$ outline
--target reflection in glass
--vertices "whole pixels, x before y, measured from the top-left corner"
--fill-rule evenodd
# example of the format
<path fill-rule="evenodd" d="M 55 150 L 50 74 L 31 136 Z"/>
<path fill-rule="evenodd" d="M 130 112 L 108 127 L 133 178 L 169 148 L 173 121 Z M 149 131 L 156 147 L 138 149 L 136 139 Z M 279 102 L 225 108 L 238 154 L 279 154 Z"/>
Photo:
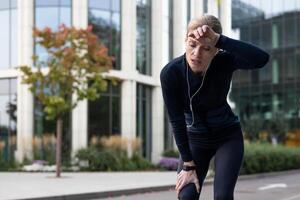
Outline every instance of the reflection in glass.
<path fill-rule="evenodd" d="M 148 75 L 151 75 L 151 22 L 151 9 L 150 0 L 137 0 L 137 40 L 136 45 L 137 51 L 136 49 L 137 62 L 136 60 L 137 69 L 140 73 Z"/>
<path fill-rule="evenodd" d="M 116 0 L 112 1 L 108 0 L 104 0 L 100 1 L 96 0 L 89 0 L 89 25 L 93 25 L 93 31 L 108 49 L 109 55 L 115 58 L 113 62 L 113 69 L 120 69 L 120 58 L 121 60 L 120 52 L 121 39 L 120 10 L 119 11 L 120 4 L 120 0 Z"/>
<path fill-rule="evenodd" d="M 121 135 L 121 126 L 120 122 L 121 118 L 120 119 L 121 114 L 120 111 L 121 109 L 120 84 L 116 85 L 112 85 L 112 83 L 108 82 L 107 91 L 101 93 L 100 98 L 94 101 L 88 101 L 88 126 L 89 142 L 91 142 L 91 138 L 96 137 L 108 136 L 113 135 Z"/>
<path fill-rule="evenodd" d="M 1 5 L 6 8 L 7 9 L 0 9 L 0 16 L 1 26 L 4 31 L 0 31 L 0 45 L 1 43 L 0 49 L 0 53 L 1 57 L 0 62 L 0 69 L 7 69 L 15 65 L 16 61 L 15 55 L 17 54 L 16 47 L 17 43 L 16 42 L 17 37 L 15 37 L 16 35 L 16 31 L 15 29 L 16 17 L 12 14 L 16 12 L 15 11 L 11 9 L 8 8 L 10 7 L 5 7 L 7 5 L 4 3 Z"/>
<path fill-rule="evenodd" d="M 152 130 L 151 126 L 152 120 L 152 114 L 151 87 L 145 85 L 139 84 L 137 84 L 137 101 L 136 126 L 137 134 L 138 138 L 140 138 L 142 142 L 141 149 L 141 154 L 146 158 L 151 161 L 152 141 Z"/>
<path fill-rule="evenodd" d="M 9 161 L 13 161 L 14 157 L 14 152 L 16 149 L 16 139 L 17 129 L 16 131 L 17 125 L 16 127 L 17 119 L 17 104 L 16 83 L 15 85 L 16 80 L 14 79 L 0 79 L 0 144 L 1 142 L 0 151 L 0 155 L 4 161 L 8 162 Z"/>
<path fill-rule="evenodd" d="M 51 164 L 55 164 L 55 159 L 56 125 L 56 120 L 47 120 L 44 111 L 44 107 L 39 100 L 35 98 L 34 101 L 34 140 L 33 147 L 34 159 L 38 159 L 47 160 Z M 71 146 L 71 112 L 63 117 L 62 144 L 62 160 L 63 164 L 70 164 Z"/>
<path fill-rule="evenodd" d="M 42 0 L 35 0 L 35 26 L 40 29 L 42 29 L 46 27 L 48 27 L 52 29 L 52 31 L 57 31 L 60 24 L 64 24 L 67 26 L 71 26 L 71 0 L 63 0 L 65 1 L 59 0 L 52 1 Z M 46 50 L 42 47 L 36 43 L 35 48 L 35 54 L 38 55 L 41 60 L 46 61 L 48 57 Z"/>

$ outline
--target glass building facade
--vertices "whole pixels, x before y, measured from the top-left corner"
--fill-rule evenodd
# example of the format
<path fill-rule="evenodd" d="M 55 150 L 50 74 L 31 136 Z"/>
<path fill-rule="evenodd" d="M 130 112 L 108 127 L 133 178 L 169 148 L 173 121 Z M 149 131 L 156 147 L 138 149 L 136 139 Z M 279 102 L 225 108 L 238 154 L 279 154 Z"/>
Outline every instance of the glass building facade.
<path fill-rule="evenodd" d="M 247 123 L 247 120 L 257 119 L 261 119 L 266 122 L 279 114 L 288 122 L 288 130 L 300 129 L 300 50 L 299 52 L 300 41 L 299 37 L 300 33 L 300 1 L 292 0 L 281 1 L 271 0 L 259 0 L 255 1 L 247 0 L 233 0 L 232 5 L 232 28 L 237 38 L 261 47 L 271 55 L 269 63 L 263 68 L 258 70 L 240 70 L 234 73 L 231 96 L 231 100 L 235 102 L 236 109 L 243 123 Z"/>

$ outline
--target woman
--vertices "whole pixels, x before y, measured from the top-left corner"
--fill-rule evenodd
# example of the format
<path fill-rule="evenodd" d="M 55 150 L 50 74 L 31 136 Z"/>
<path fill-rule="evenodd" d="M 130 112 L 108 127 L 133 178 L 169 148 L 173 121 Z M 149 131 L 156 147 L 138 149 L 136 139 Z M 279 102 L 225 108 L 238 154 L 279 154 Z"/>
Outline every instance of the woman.
<path fill-rule="evenodd" d="M 169 118 L 173 131 L 176 144 L 180 154 L 180 164 L 178 168 L 177 182 L 175 187 L 179 199 L 186 200 L 190 200 L 199 199 L 201 189 L 209 167 L 209 162 L 215 155 L 214 200 L 229 200 L 233 199 L 234 189 L 243 159 L 244 149 L 243 136 L 239 119 L 232 111 L 226 99 L 229 90 L 233 72 L 238 69 L 256 69 L 264 67 L 269 59 L 269 55 L 264 51 L 253 45 L 240 41 L 232 39 L 223 35 L 220 21 L 215 17 L 211 15 L 204 15 L 199 18 L 193 19 L 188 26 L 185 40 L 186 52 L 181 56 L 173 60 L 164 67 L 161 72 L 160 77 L 164 101 L 168 112 Z"/>

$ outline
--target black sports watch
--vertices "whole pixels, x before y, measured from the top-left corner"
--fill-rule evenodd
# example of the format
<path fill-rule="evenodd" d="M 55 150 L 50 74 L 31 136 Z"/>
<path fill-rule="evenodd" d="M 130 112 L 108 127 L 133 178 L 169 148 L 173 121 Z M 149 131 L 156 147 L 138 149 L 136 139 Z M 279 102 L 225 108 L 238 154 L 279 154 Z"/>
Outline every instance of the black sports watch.
<path fill-rule="evenodd" d="M 183 168 L 181 168 L 185 171 L 187 171 L 196 170 L 196 166 L 194 164 L 193 166 L 183 165 Z"/>

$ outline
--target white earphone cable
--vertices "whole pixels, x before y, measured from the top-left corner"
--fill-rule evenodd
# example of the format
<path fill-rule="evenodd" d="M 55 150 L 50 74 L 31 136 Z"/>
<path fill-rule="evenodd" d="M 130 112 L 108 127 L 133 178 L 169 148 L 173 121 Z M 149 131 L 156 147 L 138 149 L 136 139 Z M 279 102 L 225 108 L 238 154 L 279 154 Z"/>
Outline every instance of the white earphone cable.
<path fill-rule="evenodd" d="M 187 67 L 186 72 L 187 80 L 188 90 L 189 102 L 190 102 L 189 106 L 190 104 L 190 109 L 192 113 L 192 122 L 191 124 L 187 124 L 188 129 L 189 128 L 193 126 L 194 122 L 194 116 L 192 104 L 192 100 L 195 95 L 199 92 L 202 87 L 202 85 L 203 85 L 206 74 L 207 71 L 210 66 L 210 62 L 207 69 L 205 70 L 202 81 L 200 86 L 195 93 L 191 96 L 190 95 L 190 88 L 188 74 L 188 65 L 186 62 L 186 69 Z"/>

